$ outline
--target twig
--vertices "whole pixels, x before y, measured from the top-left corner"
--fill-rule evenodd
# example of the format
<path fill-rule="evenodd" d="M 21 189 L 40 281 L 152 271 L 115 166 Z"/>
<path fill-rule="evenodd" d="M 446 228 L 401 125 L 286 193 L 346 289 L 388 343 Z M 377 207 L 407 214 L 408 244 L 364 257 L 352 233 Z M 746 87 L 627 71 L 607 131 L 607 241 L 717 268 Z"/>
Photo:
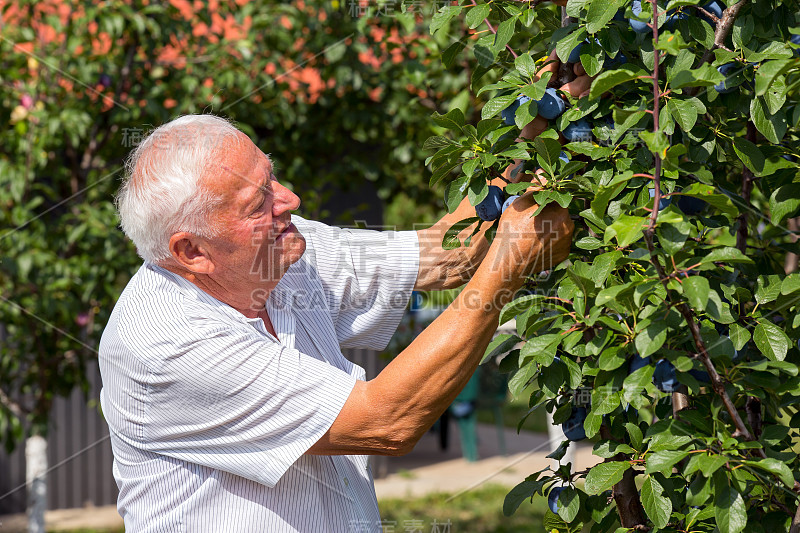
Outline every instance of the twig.
<path fill-rule="evenodd" d="M 485 18 L 484 21 L 492 33 L 496 35 L 497 31 L 489 21 L 488 18 Z M 518 57 L 518 54 L 513 50 L 509 44 L 504 45 L 509 51 L 515 59 Z M 473 6 L 477 6 L 476 0 L 471 0 Z"/>
<path fill-rule="evenodd" d="M 10 399 L 2 389 L 0 389 L 0 403 L 4 406 L 15 416 L 21 420 L 25 419 L 25 413 L 21 406 L 17 403 Z"/>

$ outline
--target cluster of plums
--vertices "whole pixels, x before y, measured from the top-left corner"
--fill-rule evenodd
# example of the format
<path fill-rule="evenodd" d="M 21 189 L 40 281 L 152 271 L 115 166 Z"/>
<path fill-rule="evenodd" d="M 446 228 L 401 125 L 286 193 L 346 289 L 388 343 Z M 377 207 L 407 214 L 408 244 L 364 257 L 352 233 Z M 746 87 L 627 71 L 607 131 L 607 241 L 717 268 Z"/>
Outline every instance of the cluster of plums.
<path fill-rule="evenodd" d="M 720 0 L 715 0 L 701 7 L 718 18 L 721 17 L 725 8 L 725 4 Z M 666 22 L 667 28 L 672 28 L 676 22 L 688 19 L 687 13 L 683 11 L 676 13 L 674 9 L 667 12 L 667 18 Z M 630 27 L 637 33 L 651 33 L 652 29 L 647 22 L 632 18 L 628 20 Z M 633 14 L 639 16 L 642 11 L 642 4 L 641 0 L 634 0 L 631 7 Z M 708 21 L 708 18 L 701 14 L 701 18 Z"/>
<path fill-rule="evenodd" d="M 508 208 L 515 199 L 519 197 L 518 195 L 513 195 L 506 198 L 503 190 L 499 187 L 491 184 L 487 195 L 476 207 L 476 213 L 483 221 L 492 221 L 498 219 L 503 212 Z"/>
<path fill-rule="evenodd" d="M 504 211 L 520 196 L 518 195 L 513 195 L 506 197 L 504 192 L 500 187 L 493 185 L 489 185 L 487 195 L 476 207 L 476 213 L 478 217 L 485 221 L 493 221 L 499 218 Z M 569 157 L 566 153 L 562 151 L 559 158 L 565 162 L 569 162 Z M 522 163 L 523 169 L 528 169 L 531 161 L 526 161 Z"/>
<path fill-rule="evenodd" d="M 565 111 L 566 105 L 563 99 L 559 96 L 554 88 L 547 88 L 544 95 L 540 100 L 536 100 L 538 112 L 538 115 L 549 120 L 555 119 Z M 519 95 L 510 105 L 501 112 L 501 117 L 507 125 L 514 125 L 516 112 L 520 105 L 532 100 L 524 95 Z"/>

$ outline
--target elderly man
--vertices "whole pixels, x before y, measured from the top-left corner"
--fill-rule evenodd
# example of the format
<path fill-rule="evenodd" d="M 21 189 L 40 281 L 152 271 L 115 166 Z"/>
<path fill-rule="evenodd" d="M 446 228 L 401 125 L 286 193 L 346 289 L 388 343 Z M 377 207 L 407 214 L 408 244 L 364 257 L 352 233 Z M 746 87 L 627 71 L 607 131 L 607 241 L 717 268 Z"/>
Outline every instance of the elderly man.
<path fill-rule="evenodd" d="M 429 229 L 416 232 L 380 232 L 339 229 L 291 215 L 301 201 L 276 178 L 271 160 L 246 136 L 220 117 L 184 116 L 157 129 L 136 148 L 129 161 L 129 175 L 117 200 L 123 228 L 145 261 L 119 299 L 101 340 L 102 408 L 110 428 L 120 509 L 128 532 L 210 531 L 323 532 L 382 531 L 367 455 L 408 453 L 468 382 L 497 326 L 500 310 L 529 274 L 566 258 L 573 226 L 565 210 L 552 206 L 534 218 L 531 195 L 520 197 L 504 215 L 491 246 L 479 233 L 470 247 L 448 252 L 441 248 L 442 235 L 453 223 L 475 213 L 467 201 Z M 364 370 L 343 358 L 341 347 L 383 348 L 394 332 L 412 289 L 442 289 L 460 285 L 470 279 L 454 303 L 372 381 L 364 381 Z"/>

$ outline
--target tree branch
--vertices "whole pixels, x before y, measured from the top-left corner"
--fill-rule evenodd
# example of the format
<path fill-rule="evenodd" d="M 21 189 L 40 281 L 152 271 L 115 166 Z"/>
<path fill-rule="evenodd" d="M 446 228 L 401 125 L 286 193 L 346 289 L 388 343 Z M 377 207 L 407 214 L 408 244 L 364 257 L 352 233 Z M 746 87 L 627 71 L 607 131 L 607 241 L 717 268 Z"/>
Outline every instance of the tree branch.
<path fill-rule="evenodd" d="M 792 521 L 789 533 L 800 533 L 800 504 L 796 511 Z"/>
<path fill-rule="evenodd" d="M 704 54 L 701 60 L 701 65 L 710 61 L 714 56 L 713 51 L 717 48 L 726 48 L 724 42 L 730 33 L 737 16 L 748 0 L 741 0 L 732 6 L 726 8 L 723 12 L 722 16 L 718 21 L 715 32 L 714 41 L 714 45 L 708 50 Z"/>
<path fill-rule="evenodd" d="M 485 18 L 484 21 L 488 27 L 491 32 L 496 35 L 497 31 L 489 21 L 488 18 Z M 506 44 L 506 50 L 507 48 L 514 58 L 518 58 L 518 54 L 513 50 L 509 44 Z M 471 0 L 473 6 L 477 6 L 477 4 L 475 0 Z"/>
<path fill-rule="evenodd" d="M 745 424 L 727 393 L 724 383 L 715 368 L 708 353 L 692 310 L 685 302 L 679 302 L 674 306 L 681 314 L 688 326 L 701 360 L 709 374 L 713 389 L 721 399 L 736 428 L 733 436 L 741 436 L 749 441 L 755 440 Z M 648 227 L 644 232 L 645 241 L 650 255 L 650 259 L 669 298 L 670 290 L 668 286 L 669 277 L 655 255 L 653 240 L 661 195 L 660 185 L 661 171 L 661 159 L 660 154 L 654 153 L 655 162 L 654 183 L 654 204 L 651 214 Z M 653 110 L 654 132 L 658 132 L 659 128 L 658 119 L 661 93 L 658 82 L 660 54 L 657 48 L 658 38 L 658 27 L 655 21 L 653 25 L 654 53 L 654 71 L 653 80 L 654 106 Z M 737 5 L 727 9 L 722 18 L 731 24 L 742 5 L 748 0 L 741 0 Z M 650 0 L 652 7 L 654 20 L 658 18 L 658 8 L 656 0 Z M 764 457 L 763 451 L 757 448 L 756 453 Z M 737 10 L 732 9 L 738 6 Z"/>
<path fill-rule="evenodd" d="M 26 414 L 24 409 L 17 403 L 10 399 L 2 389 L 0 389 L 0 404 L 4 406 L 15 416 L 21 420 L 24 420 Z"/>
<path fill-rule="evenodd" d="M 623 527 L 634 528 L 642 526 L 646 526 L 646 521 L 638 490 L 635 483 L 636 471 L 632 469 L 628 469 L 623 476 L 622 480 L 613 486 L 612 495 L 616 503 L 618 516 Z M 614 439 L 608 427 L 601 424 L 600 431 L 601 439 L 619 442 L 617 439 Z M 623 453 L 615 455 L 612 460 L 619 461 L 626 461 L 630 459 Z"/>
<path fill-rule="evenodd" d="M 736 246 L 744 255 L 747 251 L 748 225 L 748 211 L 753 187 L 754 175 L 752 171 L 745 165 L 742 174 L 742 197 L 745 203 L 745 209 L 742 209 L 738 219 L 737 239 Z M 749 395 L 745 404 L 745 410 L 749 424 L 755 439 L 760 439 L 762 423 L 762 407 L 760 399 Z M 752 121 L 748 121 L 746 138 L 751 142 L 756 143 L 756 129 Z"/>

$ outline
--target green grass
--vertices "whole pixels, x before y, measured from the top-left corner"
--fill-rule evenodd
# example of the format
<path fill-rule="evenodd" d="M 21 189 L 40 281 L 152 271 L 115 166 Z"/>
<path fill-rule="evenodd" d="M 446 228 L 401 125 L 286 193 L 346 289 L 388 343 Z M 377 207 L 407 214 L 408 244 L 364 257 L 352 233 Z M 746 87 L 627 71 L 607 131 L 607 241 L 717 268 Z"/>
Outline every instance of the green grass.
<path fill-rule="evenodd" d="M 433 525 L 439 524 L 438 532 L 503 533 L 525 533 L 542 531 L 542 521 L 548 505 L 542 496 L 536 496 L 531 504 L 526 500 L 512 517 L 504 517 L 502 510 L 503 502 L 509 488 L 498 485 L 486 485 L 460 495 L 449 501 L 451 494 L 439 493 L 417 498 L 395 499 L 385 499 L 378 502 L 384 526 L 384 531 L 398 533 L 406 531 L 421 531 L 425 533 L 438 530 Z M 124 533 L 124 529 L 110 530 L 81 529 L 69 531 L 59 530 L 58 533 Z M 449 520 L 449 529 L 445 528 Z"/>
<path fill-rule="evenodd" d="M 386 499 L 379 502 L 381 516 L 384 522 L 385 531 L 403 532 L 416 525 L 420 531 L 428 532 L 434 529 L 434 519 L 439 523 L 439 531 L 481 533 L 517 533 L 542 531 L 542 520 L 547 507 L 545 499 L 541 496 L 534 498 L 533 503 L 524 502 L 512 517 L 504 517 L 502 510 L 503 501 L 509 489 L 498 485 L 487 485 L 462 494 L 448 502 L 449 494 L 434 494 L 419 498 L 409 499 Z M 449 519 L 451 525 L 449 530 L 444 526 Z"/>

